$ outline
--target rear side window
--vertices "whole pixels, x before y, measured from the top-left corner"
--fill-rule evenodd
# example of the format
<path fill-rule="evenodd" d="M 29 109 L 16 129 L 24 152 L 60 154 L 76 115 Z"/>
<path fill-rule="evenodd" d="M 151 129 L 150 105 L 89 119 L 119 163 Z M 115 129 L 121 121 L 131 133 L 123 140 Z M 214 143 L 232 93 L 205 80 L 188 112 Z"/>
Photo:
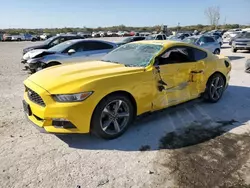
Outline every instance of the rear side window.
<path fill-rule="evenodd" d="M 162 35 L 157 35 L 156 40 L 163 40 Z"/>
<path fill-rule="evenodd" d="M 163 34 L 163 39 L 166 40 L 166 36 L 164 35 Z"/>
<path fill-rule="evenodd" d="M 84 51 L 100 50 L 111 49 L 113 48 L 113 46 L 109 44 L 101 42 L 95 41 L 91 42 L 85 42 L 84 47 Z"/>
<path fill-rule="evenodd" d="M 195 61 L 198 61 L 206 58 L 207 57 L 207 53 L 203 51 L 198 49 L 192 48 L 193 52 L 193 57 Z"/>
<path fill-rule="evenodd" d="M 214 38 L 210 37 L 204 37 L 204 38 L 207 44 L 208 43 L 215 42 Z"/>

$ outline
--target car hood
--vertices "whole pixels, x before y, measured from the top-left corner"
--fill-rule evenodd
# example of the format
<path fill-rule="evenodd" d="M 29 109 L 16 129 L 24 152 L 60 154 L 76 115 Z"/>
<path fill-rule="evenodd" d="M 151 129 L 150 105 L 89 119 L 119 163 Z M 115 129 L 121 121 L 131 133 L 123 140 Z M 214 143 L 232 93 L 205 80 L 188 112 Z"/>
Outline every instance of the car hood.
<path fill-rule="evenodd" d="M 42 44 L 40 45 L 36 45 L 25 48 L 24 51 L 30 49 L 47 49 L 47 45 L 46 44 Z"/>
<path fill-rule="evenodd" d="M 36 50 L 32 50 L 23 55 L 23 59 L 26 60 L 34 58 L 42 57 L 46 55 L 53 54 L 56 52 L 47 51 L 46 49 L 34 49 Z"/>
<path fill-rule="evenodd" d="M 235 41 L 238 42 L 244 42 L 242 41 L 246 42 L 250 42 L 250 38 L 236 38 Z"/>
<path fill-rule="evenodd" d="M 32 82 L 46 90 L 51 94 L 70 93 L 74 93 L 78 92 L 85 91 L 84 86 L 89 83 L 93 82 L 93 81 L 105 78 L 112 77 L 123 74 L 130 74 L 145 71 L 144 67 L 126 67 L 121 64 L 112 63 L 100 61 L 87 61 L 89 62 L 82 63 L 68 64 L 47 68 L 36 73 L 30 76 L 27 80 Z M 90 88 L 93 89 L 95 88 Z"/>

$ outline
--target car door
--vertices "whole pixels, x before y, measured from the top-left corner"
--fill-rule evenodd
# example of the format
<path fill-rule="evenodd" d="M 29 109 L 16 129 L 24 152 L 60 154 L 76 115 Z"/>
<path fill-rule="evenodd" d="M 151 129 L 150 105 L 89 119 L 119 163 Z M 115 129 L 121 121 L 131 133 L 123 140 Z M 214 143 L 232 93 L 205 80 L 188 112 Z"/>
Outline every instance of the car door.
<path fill-rule="evenodd" d="M 202 44 L 200 46 L 205 49 L 209 50 L 210 52 L 214 52 L 214 44 L 215 40 L 213 38 L 205 36 L 204 36 L 200 38 L 200 41 L 203 42 L 199 44 Z"/>
<path fill-rule="evenodd" d="M 64 52 L 62 53 L 64 56 L 62 60 L 62 63 L 68 63 L 81 62 L 85 60 L 87 60 L 88 51 L 87 51 L 85 47 L 86 43 L 85 41 L 82 41 L 75 43 L 71 46 L 64 50 Z M 74 53 L 69 53 L 68 54 L 69 50 L 73 50 L 76 52 Z"/>
<path fill-rule="evenodd" d="M 168 50 L 157 59 L 160 59 L 156 61 L 156 65 L 159 70 L 158 78 L 156 77 L 158 83 L 158 87 L 164 88 L 163 90 L 158 92 L 153 102 L 154 110 L 177 104 L 197 97 L 199 92 L 197 88 L 197 84 L 201 78 L 196 76 L 199 72 L 201 68 L 200 66 L 197 66 L 197 63 L 194 58 L 193 49 L 189 47 L 183 46 L 177 46 Z"/>

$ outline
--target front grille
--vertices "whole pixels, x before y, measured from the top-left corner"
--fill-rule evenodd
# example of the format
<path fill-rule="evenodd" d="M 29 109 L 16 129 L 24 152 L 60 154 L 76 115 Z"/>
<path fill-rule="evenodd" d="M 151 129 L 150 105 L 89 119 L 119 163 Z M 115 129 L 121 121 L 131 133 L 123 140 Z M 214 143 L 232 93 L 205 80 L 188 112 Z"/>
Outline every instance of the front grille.
<path fill-rule="evenodd" d="M 236 45 L 240 45 L 245 46 L 248 44 L 244 43 L 236 43 Z"/>
<path fill-rule="evenodd" d="M 239 43 L 239 42 L 242 43 L 246 43 L 250 42 L 250 41 L 246 40 L 245 41 L 243 40 L 241 41 L 235 41 Z"/>
<path fill-rule="evenodd" d="M 32 90 L 28 88 L 26 88 L 27 90 L 28 96 L 31 101 L 37 104 L 42 106 L 46 106 L 43 100 L 37 93 Z"/>

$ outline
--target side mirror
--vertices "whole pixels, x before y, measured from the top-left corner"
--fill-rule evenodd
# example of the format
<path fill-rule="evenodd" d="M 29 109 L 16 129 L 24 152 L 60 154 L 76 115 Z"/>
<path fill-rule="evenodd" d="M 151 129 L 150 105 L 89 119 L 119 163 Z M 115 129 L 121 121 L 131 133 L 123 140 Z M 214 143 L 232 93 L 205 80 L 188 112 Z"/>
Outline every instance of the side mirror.
<path fill-rule="evenodd" d="M 73 49 L 69 49 L 71 50 L 68 50 L 68 55 L 71 55 L 77 52 Z"/>
<path fill-rule="evenodd" d="M 200 45 L 204 45 L 205 43 L 201 41 L 199 44 Z"/>

